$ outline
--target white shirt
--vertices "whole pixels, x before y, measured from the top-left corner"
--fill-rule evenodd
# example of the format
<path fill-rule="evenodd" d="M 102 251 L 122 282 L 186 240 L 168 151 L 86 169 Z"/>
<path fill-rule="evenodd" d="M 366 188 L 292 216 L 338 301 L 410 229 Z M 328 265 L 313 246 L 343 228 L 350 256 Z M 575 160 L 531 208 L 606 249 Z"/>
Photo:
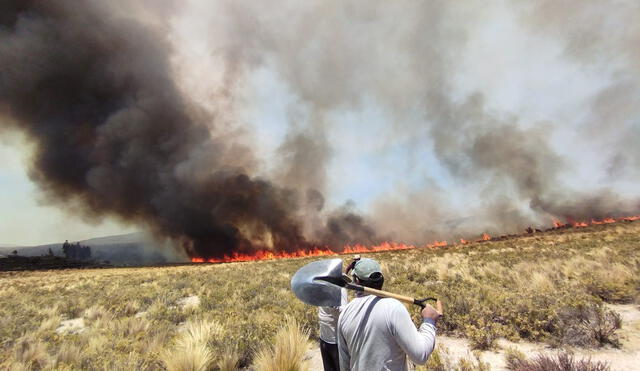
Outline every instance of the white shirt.
<path fill-rule="evenodd" d="M 360 371 L 391 370 L 407 370 L 406 358 L 417 364 L 424 364 L 434 349 L 436 330 L 434 320 L 425 319 L 417 330 L 405 306 L 396 299 L 378 297 L 371 295 L 357 297 L 344 307 L 339 317 L 337 333 L 340 364 L 341 371 L 351 370 Z"/>
<path fill-rule="evenodd" d="M 319 333 L 320 339 L 328 343 L 333 344 L 337 344 L 336 335 L 337 324 L 341 309 L 347 304 L 347 291 L 343 288 L 341 291 L 341 307 L 319 307 L 319 321 L 320 329 Z"/>

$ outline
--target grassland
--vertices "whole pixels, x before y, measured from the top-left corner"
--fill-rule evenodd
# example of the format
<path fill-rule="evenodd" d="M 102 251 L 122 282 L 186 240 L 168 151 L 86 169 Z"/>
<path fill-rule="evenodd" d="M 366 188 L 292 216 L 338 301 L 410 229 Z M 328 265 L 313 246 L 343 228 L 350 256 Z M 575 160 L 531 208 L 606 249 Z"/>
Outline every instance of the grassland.
<path fill-rule="evenodd" d="M 297 269 L 313 258 L 210 265 L 206 264 L 169 267 L 96 269 L 0 273 L 0 369 L 106 369 L 110 370 L 151 369 L 278 369 L 288 362 L 300 367 L 309 341 L 317 338 L 317 309 L 298 302 L 289 289 L 290 278 Z M 370 254 L 381 262 L 387 278 L 384 289 L 417 297 L 438 296 L 444 301 L 446 313 L 439 326 L 439 333 L 468 339 L 476 349 L 492 349 L 500 337 L 515 341 L 543 342 L 555 347 L 569 346 L 594 348 L 619 346 L 617 331 L 621 324 L 620 317 L 606 307 L 605 303 L 640 303 L 640 221 L 529 235 L 520 238 L 437 249 L 421 249 Z M 419 311 L 411 307 L 416 321 Z M 431 363 L 432 367 L 442 369 L 443 365 Z"/>

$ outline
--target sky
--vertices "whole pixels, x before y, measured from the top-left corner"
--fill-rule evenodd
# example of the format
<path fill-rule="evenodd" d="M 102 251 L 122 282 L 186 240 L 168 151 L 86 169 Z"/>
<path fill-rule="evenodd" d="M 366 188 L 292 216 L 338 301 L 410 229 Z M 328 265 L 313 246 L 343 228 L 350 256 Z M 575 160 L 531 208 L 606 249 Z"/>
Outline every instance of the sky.
<path fill-rule="evenodd" d="M 89 221 L 56 206 L 48 205 L 41 195 L 37 186 L 28 177 L 28 160 L 30 152 L 29 146 L 21 135 L 14 133 L 3 133 L 0 137 L 0 205 L 0 246 L 28 246 L 52 243 L 61 243 L 65 240 L 76 241 L 97 237 L 134 232 L 137 228 L 119 223 L 115 220 L 106 219 L 102 221 Z"/>
<path fill-rule="evenodd" d="M 478 127 L 504 124 L 535 137 L 540 136 L 562 163 L 557 187 L 585 193 L 606 188 L 620 195 L 636 197 L 638 151 L 632 148 L 640 139 L 637 105 L 630 100 L 640 89 L 639 69 L 634 53 L 627 50 L 640 33 L 630 20 L 639 14 L 637 5 L 623 0 L 616 9 L 594 3 L 568 2 L 569 15 L 548 0 L 536 6 L 516 5 L 506 1 L 474 2 L 444 6 L 443 14 L 453 26 L 426 26 L 419 13 L 413 20 L 409 3 L 371 5 L 372 9 L 315 3 L 302 6 L 288 1 L 273 9 L 246 1 L 233 2 L 192 0 L 168 25 L 173 51 L 174 76 L 184 94 L 218 115 L 221 104 L 216 94 L 233 78 L 223 99 L 232 117 L 222 127 L 253 150 L 252 172 L 258 176 L 285 183 L 283 147 L 295 132 L 310 135 L 322 149 L 317 169 L 305 169 L 310 184 L 321 189 L 327 211 L 347 206 L 382 223 L 397 212 L 401 220 L 427 217 L 432 212 L 449 219 L 483 217 L 484 210 L 504 197 L 513 200 L 512 207 L 543 223 L 530 207 L 530 200 L 510 183 L 508 169 L 480 163 L 463 177 L 454 170 L 477 159 L 464 159 L 454 167 L 446 161 L 458 161 L 455 151 L 463 151 L 467 134 L 452 122 L 428 116 L 440 107 L 422 102 L 432 96 L 432 84 L 444 83 L 449 106 L 460 108 L 475 99 L 481 102 L 482 114 L 472 119 Z M 0 244 L 30 245 L 133 232 L 141 226 L 125 224 L 109 216 L 97 215 L 89 220 L 84 215 L 48 202 L 29 175 L 31 150 L 27 140 L 12 129 L 0 130 Z M 438 137 L 438 132 L 454 137 L 451 154 Z M 431 51 L 418 50 L 432 39 L 437 61 L 428 60 Z M 405 38 L 417 37 L 415 48 Z M 392 14 L 396 14 L 405 21 L 397 23 Z"/>

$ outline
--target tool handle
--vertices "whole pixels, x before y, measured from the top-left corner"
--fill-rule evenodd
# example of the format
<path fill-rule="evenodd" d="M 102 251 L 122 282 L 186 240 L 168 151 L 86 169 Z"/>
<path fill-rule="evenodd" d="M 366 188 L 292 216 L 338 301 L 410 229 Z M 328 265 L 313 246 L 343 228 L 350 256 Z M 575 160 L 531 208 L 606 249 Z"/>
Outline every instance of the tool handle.
<path fill-rule="evenodd" d="M 406 296 L 384 291 L 375 289 L 360 285 L 350 283 L 346 283 L 344 287 L 353 290 L 361 292 L 365 292 L 376 296 L 389 298 L 393 298 L 410 304 L 414 304 L 419 306 L 424 309 L 427 301 L 431 300 L 436 302 L 436 310 L 442 314 L 442 305 L 439 299 L 431 297 L 426 298 L 422 299 L 415 299 L 411 297 Z"/>
<path fill-rule="evenodd" d="M 414 304 L 420 306 L 421 308 L 425 308 L 425 302 L 429 300 L 433 300 L 439 302 L 436 298 L 415 299 L 411 297 L 406 296 L 393 293 L 362 286 L 364 287 L 362 291 L 381 297 L 393 298 L 410 304 Z"/>

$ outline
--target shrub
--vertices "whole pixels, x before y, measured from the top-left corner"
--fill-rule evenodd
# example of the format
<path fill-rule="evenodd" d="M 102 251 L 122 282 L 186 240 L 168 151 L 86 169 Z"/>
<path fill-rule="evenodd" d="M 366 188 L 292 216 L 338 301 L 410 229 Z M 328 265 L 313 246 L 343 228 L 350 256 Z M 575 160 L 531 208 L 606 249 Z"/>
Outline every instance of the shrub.
<path fill-rule="evenodd" d="M 559 314 L 560 323 L 558 336 L 561 343 L 577 346 L 588 347 L 597 347 L 609 344 L 619 348 L 620 344 L 616 331 L 622 324 L 620 316 L 617 312 L 611 310 L 607 310 L 602 303 L 597 304 L 584 304 L 574 307 L 565 307 Z"/>
<path fill-rule="evenodd" d="M 463 358 L 459 359 L 455 369 L 461 371 L 490 371 L 491 368 L 489 364 L 480 360 L 479 354 L 476 352 L 473 353 L 473 358 Z"/>
<path fill-rule="evenodd" d="M 492 348 L 494 346 L 495 342 L 499 336 L 499 333 L 496 325 L 490 322 L 483 322 L 484 326 L 479 327 L 473 324 L 465 326 L 465 334 L 468 338 L 473 349 L 479 349 L 484 350 Z"/>
<path fill-rule="evenodd" d="M 592 295 L 601 299 L 606 302 L 617 303 L 629 303 L 633 301 L 635 293 L 635 291 L 630 281 L 614 280 L 610 280 L 604 279 L 604 275 L 598 276 L 589 276 L 585 278 L 585 285 L 588 292 Z"/>
<path fill-rule="evenodd" d="M 526 362 L 526 358 L 525 354 L 515 348 L 510 347 L 506 349 L 504 354 L 505 360 L 506 365 L 509 370 L 514 370 L 518 367 L 524 362 Z"/>
<path fill-rule="evenodd" d="M 521 359 L 513 360 L 513 362 L 507 364 L 508 370 L 519 371 L 607 371 L 611 368 L 606 363 L 600 362 L 593 362 L 589 359 L 576 360 L 573 356 L 563 351 L 556 356 L 551 356 L 539 354 L 531 360 Z"/>
<path fill-rule="evenodd" d="M 437 344 L 436 347 L 429 357 L 425 365 L 421 365 L 415 366 L 415 371 L 447 371 L 452 369 L 452 363 L 450 355 L 448 349 Z"/>

